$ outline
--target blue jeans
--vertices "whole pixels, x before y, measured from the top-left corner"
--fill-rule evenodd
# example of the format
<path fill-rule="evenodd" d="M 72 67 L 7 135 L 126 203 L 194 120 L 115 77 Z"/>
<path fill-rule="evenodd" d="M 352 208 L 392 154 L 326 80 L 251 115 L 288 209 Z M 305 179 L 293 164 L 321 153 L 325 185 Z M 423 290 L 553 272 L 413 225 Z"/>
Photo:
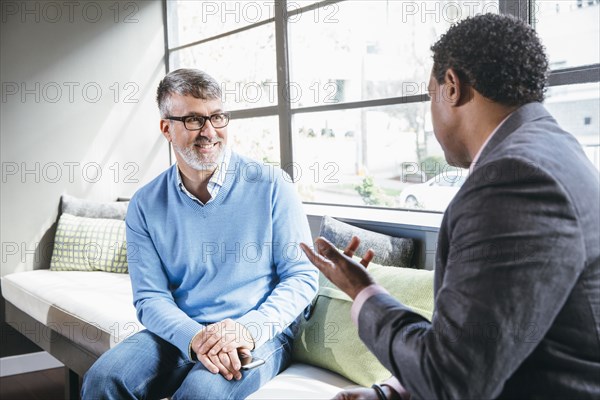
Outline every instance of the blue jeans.
<path fill-rule="evenodd" d="M 160 399 L 171 396 L 173 400 L 208 399 L 244 399 L 285 369 L 290 364 L 293 333 L 289 327 L 284 332 L 253 351 L 253 356 L 265 359 L 265 364 L 256 368 L 242 372 L 242 379 L 228 381 L 219 374 L 212 374 L 199 362 L 193 362 L 176 347 L 147 330 L 137 333 L 102 355 L 85 375 L 82 390 L 83 400 L 116 399 Z"/>

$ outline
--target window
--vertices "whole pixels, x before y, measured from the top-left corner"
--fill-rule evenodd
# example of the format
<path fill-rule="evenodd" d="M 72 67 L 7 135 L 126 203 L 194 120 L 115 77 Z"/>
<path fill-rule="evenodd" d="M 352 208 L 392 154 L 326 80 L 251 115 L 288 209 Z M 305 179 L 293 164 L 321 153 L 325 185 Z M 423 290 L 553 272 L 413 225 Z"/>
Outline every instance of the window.
<path fill-rule="evenodd" d="M 272 105 L 277 103 L 276 86 L 276 61 L 274 33 L 274 23 L 269 23 L 252 29 L 171 52 L 170 57 L 170 64 L 174 70 L 182 67 L 199 66 L 220 82 L 223 95 L 224 102 L 238 108 L 249 108 Z"/>
<path fill-rule="evenodd" d="M 424 197 L 437 195 L 432 191 L 422 192 L 417 200 L 407 203 L 403 190 L 412 185 L 425 182 L 449 168 L 431 128 L 428 103 L 425 97 L 432 62 L 429 47 L 453 23 L 480 12 L 499 12 L 498 1 L 466 2 L 435 2 L 367 1 L 352 0 L 331 4 L 306 12 L 289 26 L 290 77 L 298 95 L 290 104 L 294 114 L 292 119 L 293 159 L 302 174 L 297 176 L 303 201 L 323 203 L 400 208 L 419 208 L 441 211 L 446 207 L 427 207 Z M 378 106 L 382 101 L 391 105 Z"/>
<path fill-rule="evenodd" d="M 573 85 L 555 86 L 550 88 L 546 95 L 545 105 L 563 129 L 573 134 L 583 147 L 585 153 L 595 166 L 600 170 L 600 127 L 598 123 L 600 119 L 600 82 Z"/>
<path fill-rule="evenodd" d="M 551 68 L 550 86 L 546 95 L 545 106 L 563 128 L 574 135 L 581 144 L 590 161 L 600 170 L 600 127 L 598 123 L 600 116 L 600 85 L 599 81 L 600 43 L 600 0 L 537 0 L 534 4 L 531 20 L 547 50 Z"/>
<path fill-rule="evenodd" d="M 299 166 L 297 177 L 302 188 L 301 192 L 305 201 L 338 204 L 367 205 L 389 207 L 405 207 L 400 198 L 402 190 L 411 184 L 423 182 L 449 168 L 445 162 L 442 150 L 435 138 L 431 129 L 428 104 L 423 102 L 377 107 L 365 107 L 332 111 L 300 113 L 293 117 L 294 162 Z"/>
<path fill-rule="evenodd" d="M 170 48 L 175 48 L 183 46 L 255 24 L 267 20 L 273 19 L 274 9 L 274 0 L 248 1 L 201 1 L 179 0 L 166 0 L 167 16 L 168 43 Z"/>
<path fill-rule="evenodd" d="M 600 58 L 600 33 L 598 28 L 600 17 L 600 0 L 587 1 L 569 0 L 537 0 L 534 5 L 532 23 L 546 48 L 550 63 L 551 70 L 598 63 Z"/>
<path fill-rule="evenodd" d="M 277 90 L 274 8 L 274 1 L 195 1 L 180 0 L 166 2 L 169 51 L 167 55 L 169 70 L 190 67 L 205 70 L 221 83 L 225 108 L 234 110 L 229 126 L 229 142 L 232 147 L 247 156 L 263 162 L 280 164 L 279 127 L 276 107 L 278 99 Z M 239 109 L 249 110 L 272 107 L 270 111 L 261 114 L 251 113 L 240 117 Z"/>
<path fill-rule="evenodd" d="M 271 164 L 281 165 L 279 148 L 278 119 L 275 115 L 274 116 L 262 117 L 238 119 L 231 119 L 228 130 L 229 134 L 228 142 L 235 148 L 241 149 L 242 154 L 255 160 Z"/>
<path fill-rule="evenodd" d="M 240 152 L 261 161 L 280 164 L 291 174 L 305 202 L 393 208 L 413 208 L 441 213 L 465 180 L 467 172 L 447 166 L 442 150 L 433 135 L 426 92 L 432 62 L 429 47 L 450 25 L 470 16 L 488 12 L 513 14 L 525 19 L 535 27 L 548 50 L 552 70 L 546 104 L 564 128 L 574 133 L 595 165 L 599 166 L 599 59 L 598 50 L 600 1 L 562 0 L 558 1 L 502 0 L 459 1 L 449 0 L 415 2 L 391 0 L 350 0 L 328 1 L 167 1 L 168 68 L 194 67 L 206 70 L 222 83 L 226 107 L 233 112 L 229 130 L 232 145 Z"/>

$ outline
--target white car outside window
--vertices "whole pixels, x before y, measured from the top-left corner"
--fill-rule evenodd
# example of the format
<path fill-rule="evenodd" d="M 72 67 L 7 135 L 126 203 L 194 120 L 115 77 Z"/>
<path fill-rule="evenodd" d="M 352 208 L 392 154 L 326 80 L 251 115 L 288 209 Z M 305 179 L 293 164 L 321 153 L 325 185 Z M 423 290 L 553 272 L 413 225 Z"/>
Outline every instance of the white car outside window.
<path fill-rule="evenodd" d="M 399 197 L 399 205 L 404 208 L 429 210 L 443 212 L 467 178 L 468 174 L 467 170 L 449 170 L 434 177 L 424 183 L 411 185 L 402 191 Z"/>

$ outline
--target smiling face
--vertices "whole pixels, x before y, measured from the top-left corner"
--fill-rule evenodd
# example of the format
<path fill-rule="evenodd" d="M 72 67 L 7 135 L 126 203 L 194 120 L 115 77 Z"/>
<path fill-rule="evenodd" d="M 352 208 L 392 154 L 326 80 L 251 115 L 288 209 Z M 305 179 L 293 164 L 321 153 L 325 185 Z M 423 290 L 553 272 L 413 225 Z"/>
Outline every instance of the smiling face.
<path fill-rule="evenodd" d="M 209 171 L 214 170 L 227 143 L 227 127 L 215 129 L 207 119 L 201 130 L 192 131 L 187 130 L 183 122 L 163 119 L 161 123 L 161 130 L 166 138 L 172 143 L 176 158 L 179 164 L 197 171 Z M 189 116 L 193 115 L 206 117 L 223 111 L 223 106 L 221 100 L 217 99 L 206 100 L 172 93 L 169 100 L 169 115 L 176 117 Z"/>

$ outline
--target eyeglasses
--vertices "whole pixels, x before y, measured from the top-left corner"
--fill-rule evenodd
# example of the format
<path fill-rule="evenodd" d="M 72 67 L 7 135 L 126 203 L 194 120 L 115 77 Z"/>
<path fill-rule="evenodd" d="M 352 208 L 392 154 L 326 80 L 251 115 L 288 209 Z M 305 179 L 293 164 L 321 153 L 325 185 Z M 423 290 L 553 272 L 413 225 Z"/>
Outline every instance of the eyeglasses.
<path fill-rule="evenodd" d="M 208 119 L 212 126 L 217 129 L 219 128 L 223 128 L 228 125 L 230 114 L 225 112 L 223 113 L 218 113 L 208 116 L 202 116 L 194 115 L 178 117 L 172 116 L 168 116 L 164 119 L 180 121 L 184 123 L 185 128 L 190 131 L 201 130 L 205 124 Z"/>

